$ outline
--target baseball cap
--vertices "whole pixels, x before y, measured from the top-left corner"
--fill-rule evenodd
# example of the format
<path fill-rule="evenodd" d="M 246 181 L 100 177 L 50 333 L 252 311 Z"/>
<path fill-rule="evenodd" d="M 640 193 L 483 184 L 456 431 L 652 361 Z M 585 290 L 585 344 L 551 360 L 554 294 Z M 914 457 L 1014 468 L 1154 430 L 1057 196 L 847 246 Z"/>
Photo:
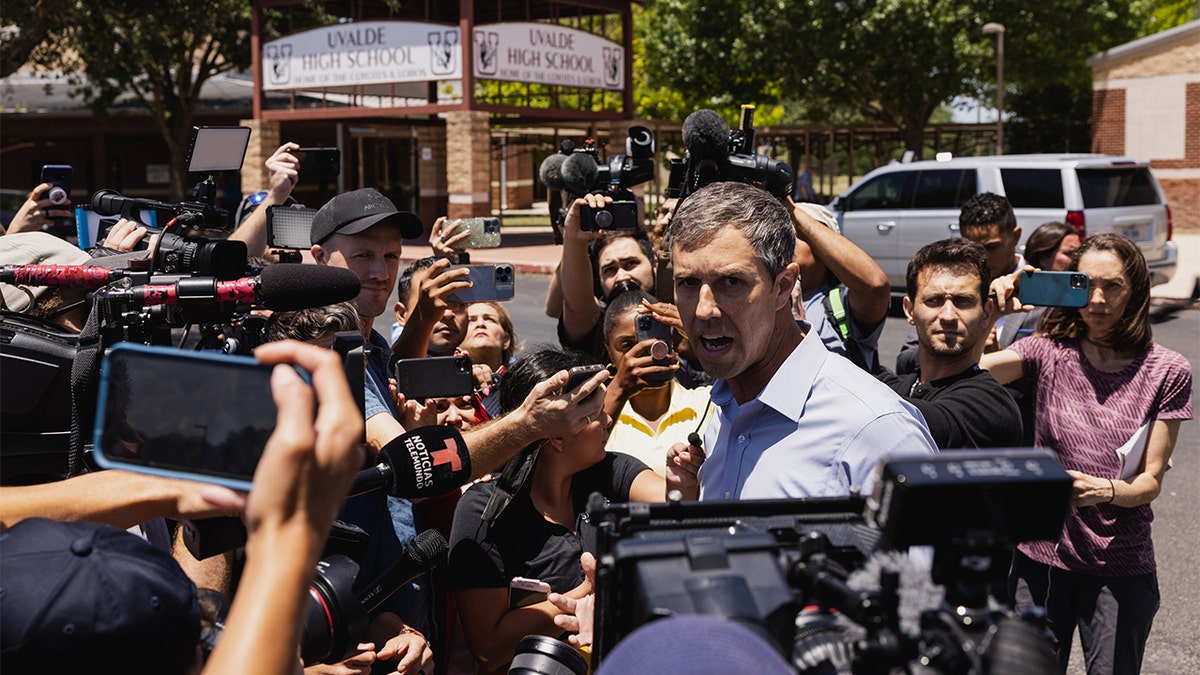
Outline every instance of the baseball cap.
<path fill-rule="evenodd" d="M 87 265 L 94 264 L 90 255 L 62 239 L 44 232 L 25 232 L 0 236 L 0 265 L 29 265 L 34 264 L 57 265 Z M 7 283 L 2 285 L 4 304 L 10 311 L 19 312 L 26 311 L 51 289 L 47 286 L 17 286 Z"/>
<path fill-rule="evenodd" d="M 60 522 L 35 517 L 21 521 L 0 536 L 0 671 L 61 673 L 77 670 L 81 664 L 107 672 L 162 674 L 183 673 L 195 655 L 201 627 L 196 587 L 170 555 L 132 533 L 94 522 Z"/>
<path fill-rule="evenodd" d="M 379 222 L 390 219 L 399 226 L 404 238 L 418 238 L 424 233 L 424 225 L 414 213 L 397 210 L 392 201 L 373 188 L 364 188 L 337 195 L 318 210 L 313 218 L 311 228 L 311 242 L 318 245 L 335 233 L 349 235 L 361 233 Z"/>

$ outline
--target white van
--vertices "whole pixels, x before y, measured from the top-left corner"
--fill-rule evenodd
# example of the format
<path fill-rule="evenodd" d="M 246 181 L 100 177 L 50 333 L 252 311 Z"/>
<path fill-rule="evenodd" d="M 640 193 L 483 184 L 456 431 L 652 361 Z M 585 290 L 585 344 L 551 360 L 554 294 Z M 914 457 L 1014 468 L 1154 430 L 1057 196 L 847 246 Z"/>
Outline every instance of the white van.
<path fill-rule="evenodd" d="M 871 255 L 887 274 L 894 293 L 904 293 L 906 264 L 924 244 L 959 235 L 958 220 L 961 204 L 977 193 L 990 192 L 1006 196 L 1012 205 L 1023 235 L 1017 250 L 1021 250 L 1028 235 L 1044 222 L 1059 221 L 1073 225 L 1082 237 L 1107 232 L 1121 233 L 1137 243 L 1148 261 L 1152 284 L 1166 283 L 1175 275 L 1178 249 L 1172 240 L 1172 219 L 1163 193 L 1147 161 L 1095 154 L 1038 154 L 956 158 L 885 165 L 867 174 L 829 204 L 842 226 L 842 233 Z"/>

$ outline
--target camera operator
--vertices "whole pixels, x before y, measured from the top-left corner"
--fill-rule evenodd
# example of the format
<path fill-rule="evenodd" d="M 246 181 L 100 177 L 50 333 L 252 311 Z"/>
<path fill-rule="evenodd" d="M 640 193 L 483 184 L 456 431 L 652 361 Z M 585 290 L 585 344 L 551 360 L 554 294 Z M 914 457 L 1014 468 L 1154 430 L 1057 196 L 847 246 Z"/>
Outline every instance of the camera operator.
<path fill-rule="evenodd" d="M 34 232 L 47 230 L 55 224 L 55 219 L 74 218 L 74 212 L 69 198 L 64 202 L 56 204 L 50 199 L 49 193 L 52 187 L 49 183 L 41 183 L 32 190 L 26 200 L 18 210 L 7 227 L 6 234 L 15 234 L 25 232 Z"/>
<path fill-rule="evenodd" d="M 716 182 L 693 193 L 677 208 L 671 230 L 676 299 L 682 324 L 705 371 L 718 378 L 710 394 L 719 411 L 705 434 L 703 446 L 675 444 L 668 455 L 668 475 L 692 483 L 691 498 L 724 500 L 840 496 L 870 489 L 877 460 L 895 451 L 936 454 L 936 449 L 919 411 L 844 357 L 829 352 L 807 323 L 797 323 L 792 315 L 791 296 L 798 277 L 793 220 L 786 207 L 767 191 L 739 182 Z"/>

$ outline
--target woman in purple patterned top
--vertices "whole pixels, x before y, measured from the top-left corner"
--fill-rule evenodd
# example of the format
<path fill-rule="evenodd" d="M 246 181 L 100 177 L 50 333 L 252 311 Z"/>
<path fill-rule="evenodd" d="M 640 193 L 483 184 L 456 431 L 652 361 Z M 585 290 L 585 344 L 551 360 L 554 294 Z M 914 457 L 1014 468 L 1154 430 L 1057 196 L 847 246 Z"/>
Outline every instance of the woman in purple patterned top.
<path fill-rule="evenodd" d="M 1018 610 L 1043 605 L 1058 643 L 1058 659 L 1065 673 L 1074 630 L 1079 630 L 1088 673 L 1138 673 L 1159 597 L 1152 540 L 1150 503 L 1159 495 L 1182 421 L 1192 417 L 1192 376 L 1189 362 L 1180 354 L 1152 342 L 1149 314 L 1150 281 L 1146 263 L 1136 244 L 1118 235 L 1105 234 L 1088 238 L 1073 255 L 1070 269 L 1090 276 L 1089 302 L 1081 309 L 1058 308 L 1047 311 L 1034 336 L 982 358 L 980 363 L 1002 384 L 1026 377 L 1035 383 L 1035 444 L 1053 450 L 1074 481 L 1073 505 L 1058 541 L 1025 542 L 1017 548 L 1009 588 Z M 1019 301 L 1020 272 L 994 280 L 992 288 L 1003 311 L 1029 309 Z"/>

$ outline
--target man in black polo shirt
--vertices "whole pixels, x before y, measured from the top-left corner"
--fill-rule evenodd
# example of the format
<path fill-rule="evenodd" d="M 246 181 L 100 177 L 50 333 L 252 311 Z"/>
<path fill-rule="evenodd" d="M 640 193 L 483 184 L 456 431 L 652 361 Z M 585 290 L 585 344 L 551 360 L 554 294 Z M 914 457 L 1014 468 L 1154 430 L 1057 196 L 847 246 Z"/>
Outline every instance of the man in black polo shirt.
<path fill-rule="evenodd" d="M 906 276 L 906 294 L 903 305 L 909 323 L 914 326 L 918 339 L 918 371 L 900 376 L 883 368 L 876 376 L 920 410 L 939 449 L 1021 446 L 1021 416 L 1016 404 L 1006 389 L 977 365 L 992 324 L 993 305 L 987 297 L 990 280 L 987 252 L 982 245 L 968 239 L 954 238 L 931 243 L 922 248 L 909 263 Z"/>

